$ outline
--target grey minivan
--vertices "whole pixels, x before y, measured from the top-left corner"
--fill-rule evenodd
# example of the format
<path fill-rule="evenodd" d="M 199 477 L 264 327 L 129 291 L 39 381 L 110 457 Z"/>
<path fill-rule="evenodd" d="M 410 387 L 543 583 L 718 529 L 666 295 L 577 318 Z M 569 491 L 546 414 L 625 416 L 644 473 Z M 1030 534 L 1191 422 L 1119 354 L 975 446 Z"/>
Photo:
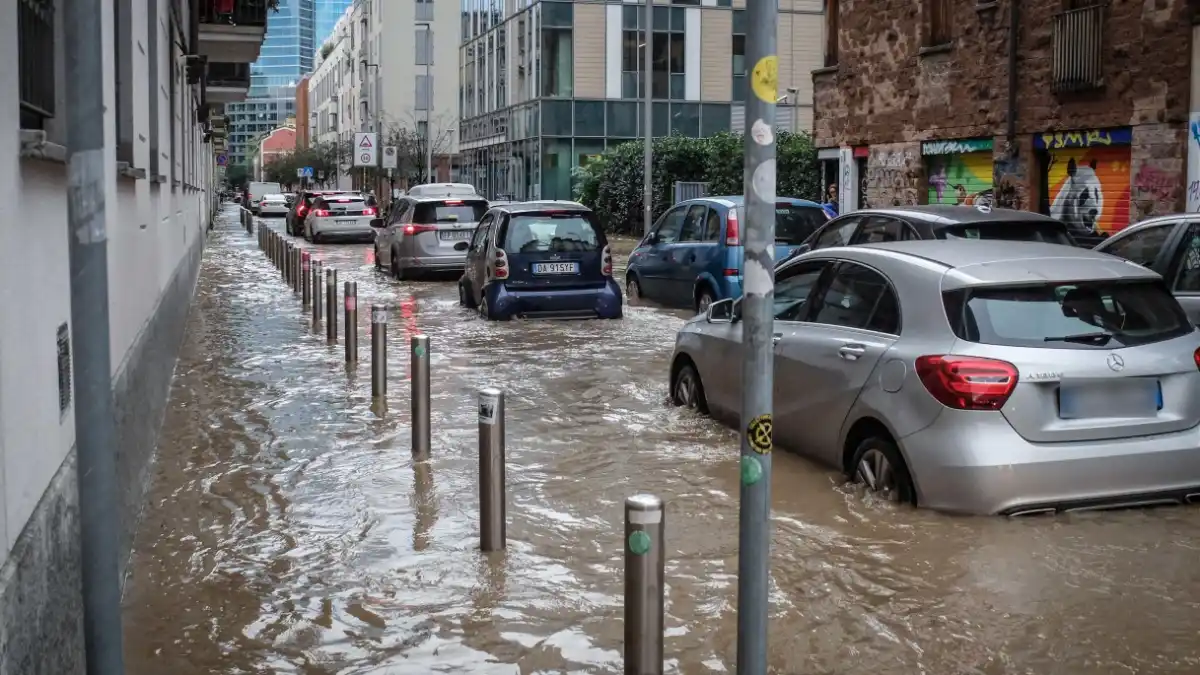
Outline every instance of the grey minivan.
<path fill-rule="evenodd" d="M 440 196 L 406 195 L 393 207 L 388 221 L 383 228 L 377 230 L 375 244 L 375 263 L 377 269 L 386 270 L 396 279 L 402 280 L 421 273 L 452 273 L 459 276 L 464 269 L 468 247 L 477 225 L 490 206 L 488 201 L 481 195 L 450 192 Z"/>

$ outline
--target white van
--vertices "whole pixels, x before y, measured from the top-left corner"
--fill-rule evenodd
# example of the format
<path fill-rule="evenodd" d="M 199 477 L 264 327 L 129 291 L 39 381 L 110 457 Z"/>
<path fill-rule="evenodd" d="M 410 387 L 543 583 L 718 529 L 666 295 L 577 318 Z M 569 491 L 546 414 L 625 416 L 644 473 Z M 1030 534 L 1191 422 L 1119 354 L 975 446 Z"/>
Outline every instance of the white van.
<path fill-rule="evenodd" d="M 245 205 L 253 214 L 258 215 L 260 203 L 263 197 L 268 194 L 280 194 L 284 192 L 281 186 L 278 182 L 250 182 L 248 187 L 249 199 L 249 203 Z"/>

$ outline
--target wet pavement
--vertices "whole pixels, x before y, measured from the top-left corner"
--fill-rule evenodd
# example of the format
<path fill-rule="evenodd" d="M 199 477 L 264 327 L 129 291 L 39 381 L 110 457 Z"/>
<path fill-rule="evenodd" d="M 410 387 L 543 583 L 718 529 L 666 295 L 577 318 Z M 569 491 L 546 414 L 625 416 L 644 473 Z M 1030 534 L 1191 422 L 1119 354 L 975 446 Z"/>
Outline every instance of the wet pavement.
<path fill-rule="evenodd" d="M 369 311 L 359 311 L 360 365 L 347 372 L 341 347 L 312 332 L 298 299 L 232 216 L 218 225 L 206 255 L 125 592 L 127 661 L 129 674 L 621 673 L 622 505 L 625 496 L 646 490 L 667 499 L 667 671 L 692 674 L 734 671 L 736 632 L 737 438 L 715 422 L 666 405 L 665 371 L 682 313 L 636 306 L 620 321 L 487 323 L 458 306 L 454 282 L 394 282 L 374 272 L 369 246 L 314 246 L 340 279 L 358 281 L 360 308 L 379 301 L 397 306 L 390 328 L 388 411 L 371 410 L 369 368 Z M 775 458 L 771 666 L 777 673 L 1200 673 L 1200 576 L 1197 508 L 1177 508 L 1014 520 L 952 517 L 863 500 L 831 472 L 782 451 Z M 486 555 L 477 551 L 477 388 L 496 385 L 507 392 L 508 552 Z M 410 459 L 407 367 L 409 335 L 431 336 L 433 461 L 415 469 Z"/>

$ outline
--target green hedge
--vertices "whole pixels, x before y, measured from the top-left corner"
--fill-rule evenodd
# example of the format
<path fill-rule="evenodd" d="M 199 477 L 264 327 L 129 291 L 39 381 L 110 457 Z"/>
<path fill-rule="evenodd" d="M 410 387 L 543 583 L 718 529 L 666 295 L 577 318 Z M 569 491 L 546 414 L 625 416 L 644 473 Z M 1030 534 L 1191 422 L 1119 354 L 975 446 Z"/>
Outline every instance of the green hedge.
<path fill-rule="evenodd" d="M 743 190 L 743 165 L 744 147 L 742 135 L 727 132 L 704 138 L 673 136 L 654 138 L 652 171 L 653 215 L 655 219 L 672 204 L 674 182 L 708 182 L 710 195 L 740 195 Z M 613 147 L 574 172 L 575 197 L 595 211 L 608 233 L 642 234 L 643 140 L 629 142 Z M 808 134 L 780 131 L 777 137 L 777 195 L 809 199 L 819 201 L 821 194 L 820 177 L 816 151 Z"/>

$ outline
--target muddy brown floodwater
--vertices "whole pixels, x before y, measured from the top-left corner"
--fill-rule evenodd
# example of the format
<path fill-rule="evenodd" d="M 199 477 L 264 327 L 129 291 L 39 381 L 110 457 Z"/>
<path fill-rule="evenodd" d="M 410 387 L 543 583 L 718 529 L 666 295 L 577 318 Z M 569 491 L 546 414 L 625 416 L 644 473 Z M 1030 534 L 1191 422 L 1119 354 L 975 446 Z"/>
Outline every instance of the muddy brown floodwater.
<path fill-rule="evenodd" d="M 670 673 L 715 673 L 735 670 L 738 475 L 736 435 L 708 420 L 666 405 L 665 372 L 680 314 L 648 307 L 631 308 L 622 321 L 486 323 L 457 306 L 454 282 L 394 282 L 374 272 L 368 246 L 316 246 L 325 261 L 359 284 L 360 303 L 385 302 L 398 306 L 390 327 L 389 409 L 381 418 L 370 410 L 369 339 L 361 340 L 363 362 L 348 375 L 341 349 L 312 334 L 299 302 L 232 218 L 221 221 L 206 254 L 125 594 L 127 655 L 130 675 L 424 673 L 619 673 L 622 669 L 622 502 L 627 495 L 646 490 L 667 499 L 667 651 Z M 781 451 L 775 457 L 770 660 L 774 673 L 901 673 L 1200 673 L 1200 564 L 1195 507 L 1013 520 L 951 517 L 862 500 L 830 472 Z M 509 551 L 488 557 L 477 551 L 476 390 L 490 384 L 508 392 Z M 410 459 L 406 342 L 416 331 L 431 335 L 433 461 L 415 472 Z M 360 312 L 360 335 L 368 336 L 368 312 Z"/>

